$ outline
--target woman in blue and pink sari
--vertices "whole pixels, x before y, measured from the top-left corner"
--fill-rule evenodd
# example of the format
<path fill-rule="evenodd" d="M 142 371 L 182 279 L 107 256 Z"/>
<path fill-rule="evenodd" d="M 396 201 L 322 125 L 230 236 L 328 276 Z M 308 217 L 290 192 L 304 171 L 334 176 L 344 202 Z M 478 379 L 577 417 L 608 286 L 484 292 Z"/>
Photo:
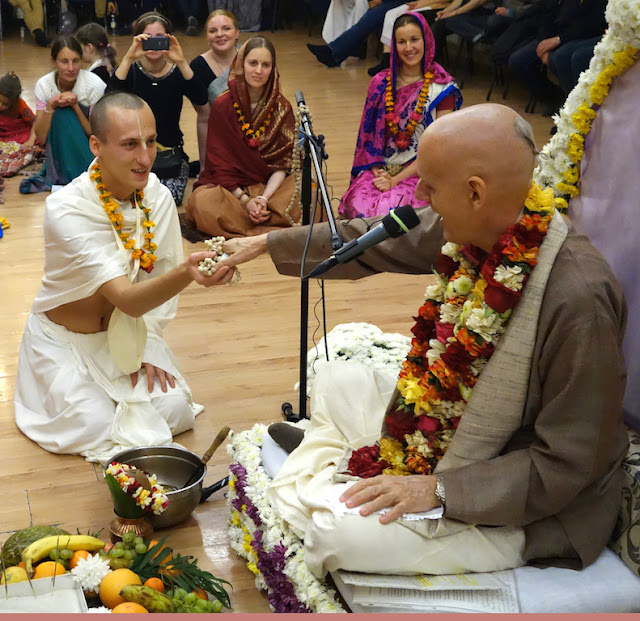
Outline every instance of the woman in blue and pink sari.
<path fill-rule="evenodd" d="M 350 186 L 340 202 L 339 211 L 341 217 L 348 218 L 384 215 L 398 205 L 411 204 L 415 209 L 428 204 L 416 199 L 413 194 L 418 181 L 415 161 L 419 139 L 424 129 L 438 117 L 461 107 L 462 96 L 453 78 L 438 64 L 434 62 L 435 43 L 430 29 L 422 14 L 409 12 L 399 17 L 394 24 L 391 52 L 391 67 L 378 73 L 370 82 L 357 141 Z"/>

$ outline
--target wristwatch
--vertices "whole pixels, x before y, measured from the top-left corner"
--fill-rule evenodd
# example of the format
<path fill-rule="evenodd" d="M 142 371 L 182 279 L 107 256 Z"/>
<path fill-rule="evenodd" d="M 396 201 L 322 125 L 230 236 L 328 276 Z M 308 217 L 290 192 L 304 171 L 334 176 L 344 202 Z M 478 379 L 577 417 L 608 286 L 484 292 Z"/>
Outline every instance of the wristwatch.
<path fill-rule="evenodd" d="M 434 492 L 437 499 L 439 500 L 444 511 L 446 506 L 445 491 L 444 483 L 441 474 L 436 474 L 436 487 Z"/>

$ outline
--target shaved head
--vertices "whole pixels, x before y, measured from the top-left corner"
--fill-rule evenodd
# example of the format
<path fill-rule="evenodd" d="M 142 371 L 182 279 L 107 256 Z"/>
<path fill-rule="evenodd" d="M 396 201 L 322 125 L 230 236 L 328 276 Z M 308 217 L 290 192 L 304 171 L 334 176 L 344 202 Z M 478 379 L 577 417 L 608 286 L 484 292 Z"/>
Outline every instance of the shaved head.
<path fill-rule="evenodd" d="M 442 220 L 452 221 L 459 215 L 462 223 L 467 220 L 467 226 L 457 227 L 459 234 L 453 235 L 455 243 L 474 243 L 483 247 L 492 245 L 507 227 L 515 222 L 527 195 L 536 161 L 537 152 L 531 127 L 522 117 L 508 107 L 496 104 L 479 104 L 443 116 L 427 127 L 420 140 L 417 162 L 421 184 L 428 186 L 448 187 L 447 206 L 431 200 L 433 209 L 440 214 L 440 208 L 459 211 Z"/>
<path fill-rule="evenodd" d="M 138 110 L 149 106 L 143 99 L 131 93 L 114 91 L 105 95 L 94 105 L 90 117 L 90 121 L 92 133 L 102 142 L 106 142 L 106 137 L 111 127 L 109 116 L 109 111 L 114 108 L 130 110 Z"/>

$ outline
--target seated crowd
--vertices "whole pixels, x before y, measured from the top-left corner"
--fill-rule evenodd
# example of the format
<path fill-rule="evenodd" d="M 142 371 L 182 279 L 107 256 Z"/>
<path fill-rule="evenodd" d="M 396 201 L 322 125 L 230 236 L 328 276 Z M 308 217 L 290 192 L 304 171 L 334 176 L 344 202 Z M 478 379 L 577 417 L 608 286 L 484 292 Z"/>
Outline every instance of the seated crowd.
<path fill-rule="evenodd" d="M 525 85 L 533 97 L 543 103 L 543 115 L 550 115 L 557 111 L 568 94 L 577 83 L 580 73 L 588 67 L 595 46 L 605 31 L 605 0 L 489 0 L 416 0 L 408 3 L 401 0 L 332 0 L 323 31 L 327 45 L 306 45 L 320 62 L 329 67 L 337 67 L 348 57 L 356 54 L 371 33 L 380 32 L 380 41 L 385 47 L 381 63 L 368 71 L 371 76 L 390 65 L 389 49 L 392 27 L 398 16 L 408 11 L 421 12 L 432 28 L 435 41 L 435 59 L 441 64 L 446 53 L 446 39 L 449 34 L 456 34 L 471 45 L 481 41 L 491 45 L 491 59 L 498 65 L 508 65 L 511 74 Z M 549 79 L 548 72 L 559 82 L 559 87 Z"/>

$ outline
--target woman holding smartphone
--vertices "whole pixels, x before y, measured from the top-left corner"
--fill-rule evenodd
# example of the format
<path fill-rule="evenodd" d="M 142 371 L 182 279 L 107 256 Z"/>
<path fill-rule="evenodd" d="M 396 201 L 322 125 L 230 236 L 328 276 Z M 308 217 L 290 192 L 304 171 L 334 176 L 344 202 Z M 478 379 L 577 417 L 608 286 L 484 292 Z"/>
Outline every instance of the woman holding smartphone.
<path fill-rule="evenodd" d="M 197 79 L 185 58 L 178 40 L 172 35 L 173 28 L 170 20 L 156 12 L 142 14 L 135 24 L 133 42 L 110 81 L 107 90 L 118 90 L 130 92 L 139 96 L 149 104 L 156 118 L 158 153 L 153 171 L 170 190 L 177 205 L 181 204 L 188 177 L 188 159 L 183 150 L 183 136 L 179 124 L 184 96 L 188 97 L 199 115 L 208 115 L 207 91 L 201 81 Z"/>

